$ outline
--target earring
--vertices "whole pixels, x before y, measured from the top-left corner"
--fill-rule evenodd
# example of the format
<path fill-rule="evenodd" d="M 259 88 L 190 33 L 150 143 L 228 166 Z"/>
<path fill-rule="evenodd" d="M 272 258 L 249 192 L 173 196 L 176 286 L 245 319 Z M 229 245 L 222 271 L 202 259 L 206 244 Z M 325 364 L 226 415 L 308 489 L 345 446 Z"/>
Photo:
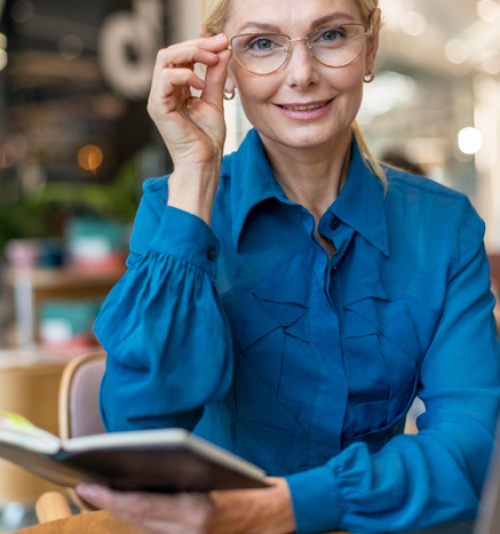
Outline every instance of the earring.
<path fill-rule="evenodd" d="M 231 92 L 225 91 L 224 91 L 223 95 L 223 99 L 227 101 L 233 100 L 235 98 L 236 94 L 236 90 L 234 88 Z"/>
<path fill-rule="evenodd" d="M 371 83 L 375 79 L 375 75 L 371 70 L 368 75 L 365 75 L 364 80 L 365 83 Z"/>

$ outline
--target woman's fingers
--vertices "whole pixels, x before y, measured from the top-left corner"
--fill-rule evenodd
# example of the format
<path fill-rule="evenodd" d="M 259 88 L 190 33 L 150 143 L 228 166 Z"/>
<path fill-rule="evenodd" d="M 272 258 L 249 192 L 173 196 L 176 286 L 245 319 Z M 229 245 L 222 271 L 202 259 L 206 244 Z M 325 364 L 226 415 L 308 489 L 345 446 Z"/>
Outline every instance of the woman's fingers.
<path fill-rule="evenodd" d="M 191 88 L 204 92 L 204 97 L 206 101 L 221 107 L 223 88 L 227 71 L 227 66 L 230 56 L 230 51 L 226 51 L 229 41 L 225 34 L 213 38 L 194 40 L 172 46 L 159 52 L 157 57 L 150 96 L 150 112 L 154 113 L 158 105 L 165 111 L 173 111 L 180 104 L 189 97 Z M 205 81 L 193 72 L 195 62 L 208 67 Z M 208 83 L 210 87 L 206 90 Z"/>
<path fill-rule="evenodd" d="M 155 520 L 148 520 L 139 526 L 140 525 L 133 525 L 135 526 L 147 534 L 205 534 L 205 532 L 194 529 L 187 528 L 186 525 L 170 522 L 161 521 Z"/>
<path fill-rule="evenodd" d="M 167 146 L 175 166 L 186 164 L 214 162 L 214 155 L 218 157 L 222 151 L 225 134 L 225 127 L 222 101 L 224 85 L 227 74 L 227 67 L 231 53 L 228 49 L 229 39 L 224 34 L 212 38 L 195 40 L 174 45 L 158 53 L 148 105 L 148 110 Z M 203 64 L 206 68 L 205 77 L 195 68 L 195 64 Z M 200 91 L 200 96 L 193 96 L 192 90 Z"/>
<path fill-rule="evenodd" d="M 202 91 L 202 99 L 211 104 L 216 106 L 221 109 L 223 105 L 223 95 L 225 82 L 226 82 L 228 66 L 231 56 L 231 50 L 224 50 L 218 54 L 218 59 L 219 59 L 217 63 L 208 67 L 205 79 L 206 88 Z"/>
<path fill-rule="evenodd" d="M 228 48 L 229 42 L 228 38 L 223 34 L 220 36 L 189 41 L 173 45 L 158 52 L 155 67 L 155 73 L 167 68 L 179 66 L 193 65 L 197 63 L 203 64 L 208 66 L 218 63 L 218 53 Z"/>
<path fill-rule="evenodd" d="M 180 67 L 192 68 L 196 63 L 207 65 L 211 65 L 217 63 L 218 59 L 217 53 L 209 51 L 196 47 L 177 48 L 171 47 L 172 48 L 163 49 L 158 52 L 154 70 L 154 74 L 156 75 L 165 69 Z"/>
<path fill-rule="evenodd" d="M 182 68 L 165 69 L 155 81 L 152 87 L 150 97 L 150 113 L 154 114 L 155 106 L 160 106 L 163 112 L 169 112 L 174 110 L 179 106 L 186 97 L 190 96 L 190 92 L 186 91 L 183 95 L 176 94 L 178 90 L 188 89 L 193 88 L 202 91 L 206 86 L 206 82 L 190 69 Z M 181 97 L 181 102 L 178 101 L 180 95 Z"/>
<path fill-rule="evenodd" d="M 115 492 L 100 486 L 90 485 L 78 485 L 77 490 L 78 494 L 88 501 L 100 508 L 108 510 L 128 522 L 149 533 L 204 532 L 206 528 L 213 509 L 211 502 L 205 495 L 189 494 L 164 495 L 158 494 L 148 494 L 129 492 Z"/>

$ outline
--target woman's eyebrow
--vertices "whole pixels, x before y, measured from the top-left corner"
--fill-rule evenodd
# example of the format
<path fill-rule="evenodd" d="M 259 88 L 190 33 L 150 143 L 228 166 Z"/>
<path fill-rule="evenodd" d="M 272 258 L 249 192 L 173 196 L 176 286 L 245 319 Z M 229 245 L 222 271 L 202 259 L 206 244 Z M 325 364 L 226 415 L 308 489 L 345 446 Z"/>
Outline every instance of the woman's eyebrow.
<path fill-rule="evenodd" d="M 351 14 L 342 12 L 335 12 L 316 19 L 311 23 L 311 27 L 314 28 L 322 25 L 326 23 L 333 23 L 341 20 L 344 22 L 354 22 L 355 18 Z M 269 23 L 249 21 L 242 25 L 236 32 L 238 34 L 248 30 L 260 30 L 279 33 L 281 30 L 280 26 Z"/>
<path fill-rule="evenodd" d="M 250 29 L 255 30 L 255 29 L 259 30 L 263 30 L 273 32 L 280 32 L 280 27 L 273 24 L 257 22 L 247 22 L 242 26 L 238 29 L 236 33 L 241 33 L 245 31 Z"/>
<path fill-rule="evenodd" d="M 326 23 L 332 23 L 341 21 L 345 23 L 350 22 L 357 22 L 356 18 L 352 14 L 341 12 L 338 12 L 323 16 L 315 20 L 311 23 L 311 27 L 314 28 L 322 25 Z"/>

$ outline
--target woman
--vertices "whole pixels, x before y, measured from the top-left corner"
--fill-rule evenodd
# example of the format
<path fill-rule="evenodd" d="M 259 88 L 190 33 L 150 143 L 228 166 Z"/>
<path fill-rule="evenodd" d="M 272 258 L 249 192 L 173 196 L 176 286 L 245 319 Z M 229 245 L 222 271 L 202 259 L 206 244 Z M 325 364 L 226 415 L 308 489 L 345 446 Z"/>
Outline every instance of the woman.
<path fill-rule="evenodd" d="M 174 161 L 173 175 L 146 182 L 133 234 L 127 274 L 110 293 L 95 329 L 109 355 L 101 396 L 103 418 L 109 431 L 181 425 L 259 465 L 274 477 L 272 489 L 175 496 L 121 495 L 96 487 L 80 487 L 81 496 L 114 512 L 148 533 L 180 532 L 255 533 L 321 532 L 340 528 L 355 531 L 393 531 L 474 516 L 488 463 L 499 405 L 499 347 L 492 316 L 493 302 L 483 241 L 483 224 L 465 197 L 424 179 L 391 169 L 384 172 L 368 152 L 355 120 L 362 98 L 363 82 L 373 79 L 381 16 L 375 0 L 275 0 L 270 10 L 268 0 L 210 0 L 206 8 L 205 33 L 213 36 L 177 44 L 159 53 L 148 108 Z M 237 153 L 221 161 L 224 138 L 223 94 L 230 98 L 236 89 L 253 127 Z M 417 392 L 426 405 L 417 436 L 402 435 L 405 415 Z M 207 65 L 205 81 L 192 72 L 194 63 Z M 199 97 L 191 97 L 191 89 L 202 91 Z"/>

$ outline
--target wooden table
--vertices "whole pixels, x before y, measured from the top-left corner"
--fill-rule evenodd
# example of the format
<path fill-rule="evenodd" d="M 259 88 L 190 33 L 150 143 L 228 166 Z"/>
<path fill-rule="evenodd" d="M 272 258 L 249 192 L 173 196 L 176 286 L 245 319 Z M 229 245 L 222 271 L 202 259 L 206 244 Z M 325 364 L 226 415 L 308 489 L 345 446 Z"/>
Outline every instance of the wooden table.
<path fill-rule="evenodd" d="M 74 534 L 78 533 L 105 534 L 142 534 L 141 532 L 104 511 L 98 511 L 79 515 L 31 527 L 18 531 L 18 534 Z M 335 532 L 330 534 L 349 534 L 347 533 Z"/>
<path fill-rule="evenodd" d="M 93 512 L 77 515 L 67 518 L 61 519 L 20 530 L 17 534 L 82 534 L 86 533 L 93 534 L 142 534 L 141 532 L 108 513 L 104 511 Z"/>

